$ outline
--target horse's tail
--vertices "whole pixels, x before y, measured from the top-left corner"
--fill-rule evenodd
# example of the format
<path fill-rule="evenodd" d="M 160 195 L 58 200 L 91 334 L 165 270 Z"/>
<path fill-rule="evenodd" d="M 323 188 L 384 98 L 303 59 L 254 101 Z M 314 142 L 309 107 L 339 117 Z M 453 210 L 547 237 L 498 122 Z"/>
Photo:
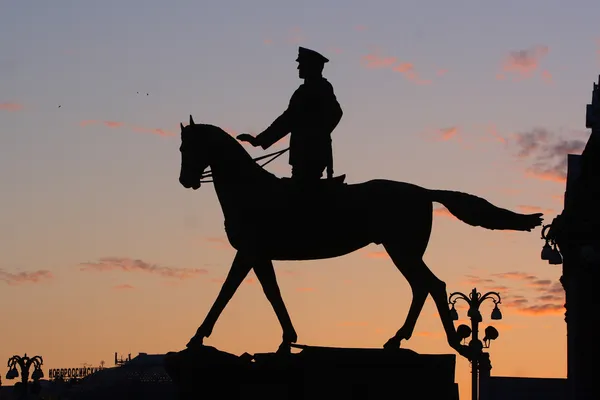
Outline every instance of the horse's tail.
<path fill-rule="evenodd" d="M 494 230 L 504 230 L 529 231 L 542 224 L 542 213 L 526 214 L 517 213 L 497 207 L 486 200 L 471 194 L 454 191 L 438 190 L 430 190 L 430 196 L 432 201 L 438 202 L 445 206 L 450 213 L 462 221 L 472 226 L 480 226 L 487 229 Z"/>

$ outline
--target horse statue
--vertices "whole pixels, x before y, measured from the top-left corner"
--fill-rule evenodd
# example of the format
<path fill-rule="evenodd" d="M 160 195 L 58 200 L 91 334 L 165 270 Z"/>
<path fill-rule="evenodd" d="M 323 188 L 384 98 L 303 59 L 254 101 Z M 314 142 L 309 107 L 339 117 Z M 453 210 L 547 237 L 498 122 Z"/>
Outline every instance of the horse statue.
<path fill-rule="evenodd" d="M 203 339 L 209 337 L 220 315 L 252 268 L 283 329 L 282 341 L 277 352 L 288 352 L 298 337 L 279 290 L 272 260 L 313 260 L 337 257 L 356 251 L 372 243 L 383 245 L 390 258 L 411 286 L 413 296 L 404 325 L 383 345 L 383 349 L 399 349 L 402 340 L 410 339 L 427 297 L 430 293 L 437 308 L 450 346 L 463 356 L 469 357 L 468 347 L 461 344 L 451 317 L 445 283 L 435 276 L 423 260 L 432 228 L 433 202 L 441 203 L 458 219 L 472 226 L 495 230 L 529 231 L 542 224 L 542 213 L 521 214 L 497 207 L 482 198 L 456 191 L 432 190 L 408 183 L 379 179 L 356 184 L 347 184 L 338 179 L 323 179 L 310 190 L 299 186 L 287 178 L 278 178 L 257 164 L 237 140 L 218 127 L 206 124 L 195 124 L 191 115 L 190 124 L 184 127 L 181 123 L 181 169 L 179 181 L 184 188 L 199 189 L 207 167 L 224 214 L 226 234 L 230 243 L 237 251 L 228 275 L 213 305 L 187 347 L 203 346 Z"/>

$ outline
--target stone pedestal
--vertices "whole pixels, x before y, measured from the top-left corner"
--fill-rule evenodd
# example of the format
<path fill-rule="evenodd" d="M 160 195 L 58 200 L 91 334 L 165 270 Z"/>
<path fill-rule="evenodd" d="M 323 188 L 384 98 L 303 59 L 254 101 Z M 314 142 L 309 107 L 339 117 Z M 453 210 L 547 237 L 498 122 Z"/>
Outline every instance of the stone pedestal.
<path fill-rule="evenodd" d="M 406 349 L 392 351 L 380 349 L 353 349 L 314 347 L 307 347 L 297 354 L 285 355 L 263 354 L 236 356 L 207 346 L 202 348 L 167 354 L 164 367 L 179 390 L 180 399 L 195 399 L 276 400 L 388 399 L 458 400 L 458 386 L 454 383 L 456 355 L 421 355 Z"/>

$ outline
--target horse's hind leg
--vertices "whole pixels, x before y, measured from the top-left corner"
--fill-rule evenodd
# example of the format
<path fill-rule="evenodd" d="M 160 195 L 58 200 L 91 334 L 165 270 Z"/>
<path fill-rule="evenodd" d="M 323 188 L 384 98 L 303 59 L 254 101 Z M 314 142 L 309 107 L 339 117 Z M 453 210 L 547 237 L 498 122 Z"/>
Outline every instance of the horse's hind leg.
<path fill-rule="evenodd" d="M 420 313 L 425 302 L 427 295 L 431 294 L 439 314 L 450 346 L 459 352 L 460 354 L 465 355 L 465 348 L 461 344 L 452 320 L 448 304 L 448 296 L 446 290 L 446 284 L 434 275 L 421 258 L 417 259 L 400 255 L 401 249 L 397 247 L 393 247 L 389 246 L 385 246 L 386 250 L 392 259 L 394 263 L 407 279 L 413 291 L 413 299 L 405 323 L 397 332 L 394 337 L 390 338 L 383 348 L 398 348 L 402 339 L 409 339 L 413 332 Z"/>
<path fill-rule="evenodd" d="M 397 260 L 392 255 L 395 251 L 390 251 L 387 246 L 386 248 L 394 263 L 407 280 L 412 290 L 412 299 L 406 319 L 402 327 L 397 331 L 395 335 L 386 342 L 383 347 L 386 349 L 399 348 L 402 340 L 407 340 L 411 338 L 417 321 L 429 293 L 424 277 L 420 276 L 422 267 L 417 265 L 420 263 L 424 265 L 422 260 Z"/>

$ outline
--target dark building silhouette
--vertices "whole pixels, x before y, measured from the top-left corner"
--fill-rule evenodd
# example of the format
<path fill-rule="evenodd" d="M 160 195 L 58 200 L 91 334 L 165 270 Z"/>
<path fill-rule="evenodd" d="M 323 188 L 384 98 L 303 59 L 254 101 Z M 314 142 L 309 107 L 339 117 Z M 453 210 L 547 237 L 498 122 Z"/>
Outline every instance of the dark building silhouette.
<path fill-rule="evenodd" d="M 553 221 L 547 236 L 550 241 L 555 241 L 562 255 L 562 275 L 560 280 L 565 291 L 566 301 L 565 319 L 567 326 L 567 400 L 600 399 L 600 391 L 597 375 L 600 356 L 600 344 L 597 330 L 600 325 L 600 297 L 597 292 L 600 282 L 600 218 L 596 208 L 599 203 L 600 195 L 600 90 L 594 82 L 592 102 L 587 105 L 586 127 L 591 129 L 591 134 L 582 155 L 568 154 L 568 170 L 563 212 Z"/>
<path fill-rule="evenodd" d="M 517 377 L 490 377 L 485 384 L 482 380 L 482 385 L 480 393 L 480 400 L 565 400 L 567 391 L 566 379 L 562 378 L 539 378 Z"/>

